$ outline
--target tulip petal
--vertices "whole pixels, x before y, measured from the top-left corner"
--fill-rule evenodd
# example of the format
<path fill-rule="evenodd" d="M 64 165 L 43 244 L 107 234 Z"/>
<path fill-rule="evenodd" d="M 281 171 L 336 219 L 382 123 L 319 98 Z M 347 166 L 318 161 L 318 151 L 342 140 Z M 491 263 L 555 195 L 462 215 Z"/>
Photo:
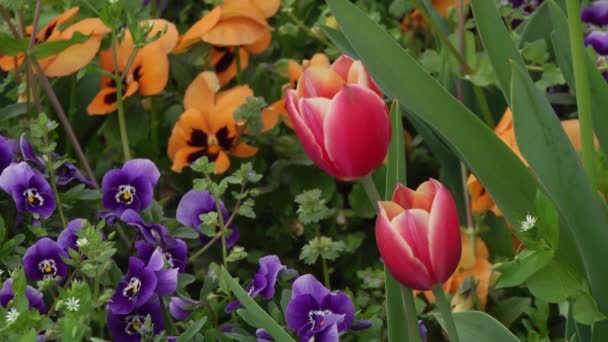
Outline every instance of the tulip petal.
<path fill-rule="evenodd" d="M 347 80 L 348 78 L 349 71 L 354 61 L 352 58 L 346 55 L 342 55 L 331 65 L 330 69 L 338 74 L 343 80 Z"/>
<path fill-rule="evenodd" d="M 357 85 L 347 85 L 331 100 L 331 106 L 324 120 L 323 128 L 325 136 L 324 146 L 330 159 L 345 179 L 362 177 L 367 175 L 380 165 L 386 157 L 391 135 L 391 128 L 387 109 L 382 99 L 372 91 Z"/>
<path fill-rule="evenodd" d="M 344 86 L 345 82 L 338 74 L 331 70 L 318 67 L 310 67 L 305 69 L 298 84 L 297 90 L 299 95 L 303 97 L 323 97 L 331 100 Z"/>
<path fill-rule="evenodd" d="M 438 282 L 442 283 L 449 278 L 456 268 L 461 258 L 461 238 L 457 207 L 451 194 L 445 186 L 441 186 L 435 196 L 430 214 L 428 229 L 429 250 L 438 252 L 431 253 L 431 262 Z"/>
<path fill-rule="evenodd" d="M 386 214 L 389 221 L 391 221 L 398 215 L 402 213 L 405 209 L 399 205 L 399 204 L 392 201 L 381 201 L 377 204 L 382 207 Z"/>
<path fill-rule="evenodd" d="M 410 247 L 414 256 L 422 262 L 433 278 L 434 272 L 433 264 L 431 262 L 431 252 L 429 247 L 428 232 L 429 213 L 420 209 L 410 209 L 401 214 L 396 216 L 391 223 L 404 239 Z M 433 253 L 442 253 L 438 250 L 433 250 Z"/>
<path fill-rule="evenodd" d="M 211 72 L 202 72 L 192 81 L 186 90 L 183 101 L 185 109 L 195 109 L 207 116 L 214 106 L 214 101 L 215 93 L 219 88 L 219 82 L 215 74 Z"/>
<path fill-rule="evenodd" d="M 429 290 L 434 285 L 430 274 L 423 263 L 413 255 L 411 248 L 400 234 L 394 224 L 397 223 L 401 224 L 406 219 L 406 212 L 400 214 L 401 219 L 396 218 L 392 223 L 389 221 L 383 208 L 380 206 L 378 216 L 376 220 L 375 231 L 376 242 L 381 255 L 385 264 L 393 276 L 401 283 L 411 288 L 419 290 Z"/>
<path fill-rule="evenodd" d="M 365 68 L 361 61 L 356 60 L 358 61 L 354 61 L 348 73 L 347 79 L 347 83 L 358 84 L 372 90 L 377 94 L 382 97 L 383 95 L 379 88 L 373 80 Z"/>

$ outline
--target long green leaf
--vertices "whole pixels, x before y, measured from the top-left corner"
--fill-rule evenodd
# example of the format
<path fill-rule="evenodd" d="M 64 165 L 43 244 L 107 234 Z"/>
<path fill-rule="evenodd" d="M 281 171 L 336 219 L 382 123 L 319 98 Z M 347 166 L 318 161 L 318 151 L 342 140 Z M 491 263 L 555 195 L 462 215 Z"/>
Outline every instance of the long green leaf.
<path fill-rule="evenodd" d="M 587 57 L 586 61 L 590 85 L 591 97 L 592 116 L 595 134 L 606 156 L 608 156 L 608 115 L 606 115 L 606 108 L 608 108 L 608 85 L 602 75 L 591 59 Z M 566 80 L 572 91 L 576 91 L 573 68 L 572 67 L 572 59 L 568 29 L 567 17 L 559 6 L 553 1 L 547 1 L 550 11 L 553 28 L 552 41 L 557 61 Z"/>
<path fill-rule="evenodd" d="M 262 309 L 247 293 L 239 284 L 228 272 L 225 268 L 221 269 L 222 276 L 231 290 L 244 307 L 248 310 L 251 315 L 250 317 L 258 324 L 257 328 L 263 328 L 277 341 L 295 342 L 295 340 L 288 334 L 285 331 L 278 323 L 273 320 L 271 316 Z"/>
<path fill-rule="evenodd" d="M 7 106 L 3 108 L 0 108 L 0 122 L 12 119 L 13 118 L 17 117 L 26 113 L 27 111 L 27 104 L 23 103 L 16 103 Z"/>
<path fill-rule="evenodd" d="M 492 195 L 500 209 L 512 223 L 518 222 L 532 206 L 537 187 L 535 180 L 527 169 L 505 144 L 497 138 L 491 130 L 429 75 L 422 68 L 406 51 L 364 13 L 358 8 L 347 0 L 327 0 L 346 37 L 362 60 L 373 77 L 387 95 L 394 97 L 406 108 L 432 127 L 470 167 Z"/>
<path fill-rule="evenodd" d="M 517 342 L 520 340 L 504 326 L 494 318 L 483 312 L 477 311 L 454 312 L 453 316 L 459 336 L 462 341 L 481 341 L 504 342 Z"/>
<path fill-rule="evenodd" d="M 541 91 L 534 85 L 527 72 L 519 66 L 514 65 L 511 89 L 514 124 L 517 142 L 523 155 L 537 176 L 544 189 L 555 204 L 568 226 L 577 245 L 595 298 L 602 313 L 608 314 L 608 274 L 602 260 L 608 260 L 608 249 L 604 248 L 608 240 L 608 230 L 602 228 L 608 227 L 608 210 L 599 195 L 592 189 L 583 169 L 579 158 L 562 128 L 559 120 Z"/>

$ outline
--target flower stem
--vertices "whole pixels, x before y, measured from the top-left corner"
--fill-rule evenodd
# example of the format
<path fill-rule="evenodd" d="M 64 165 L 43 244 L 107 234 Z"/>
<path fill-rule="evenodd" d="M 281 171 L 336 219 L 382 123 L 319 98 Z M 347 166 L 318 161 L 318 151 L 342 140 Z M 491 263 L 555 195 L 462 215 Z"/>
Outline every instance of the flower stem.
<path fill-rule="evenodd" d="M 167 306 L 165 300 L 163 296 L 159 296 L 161 306 L 165 322 L 167 323 L 167 331 L 169 335 L 176 335 L 176 331 L 174 323 L 172 318 L 167 308 Z"/>
<path fill-rule="evenodd" d="M 293 23 L 300 29 L 307 33 L 311 37 L 316 39 L 323 44 L 329 47 L 330 43 L 323 35 L 315 33 L 308 25 L 307 25 L 294 15 L 292 9 L 287 9 L 289 10 L 284 10 L 284 12 Z"/>
<path fill-rule="evenodd" d="M 433 286 L 432 291 L 435 296 L 437 305 L 444 322 L 444 326 L 447 332 L 450 342 L 459 342 L 459 339 L 457 331 L 450 308 L 450 305 L 440 284 Z"/>
<path fill-rule="evenodd" d="M 49 171 L 49 179 L 55 196 L 56 206 L 57 210 L 58 210 L 63 227 L 67 227 L 67 222 L 63 211 L 63 207 L 57 185 L 55 173 L 55 169 L 53 168 L 53 164 L 51 160 L 51 154 L 45 155 L 47 162 L 47 167 Z"/>
<path fill-rule="evenodd" d="M 243 84 L 242 65 L 240 55 L 240 51 L 241 47 L 237 46 L 234 51 L 237 71 L 236 76 L 238 85 L 242 85 Z"/>
<path fill-rule="evenodd" d="M 594 164 L 593 160 L 594 156 L 593 127 L 592 119 L 590 90 L 586 66 L 586 56 L 583 43 L 583 34 L 582 23 L 580 19 L 580 0 L 567 0 L 567 7 L 569 30 L 575 80 L 579 119 L 580 121 L 580 132 L 582 148 L 582 160 L 590 183 L 593 189 L 597 187 L 594 175 Z"/>
<path fill-rule="evenodd" d="M 328 266 L 327 261 L 325 258 L 321 257 L 323 271 L 324 279 L 324 284 L 327 288 L 331 288 L 330 277 L 329 270 Z"/>
<path fill-rule="evenodd" d="M 377 207 L 379 201 L 383 200 L 382 199 L 378 190 L 371 175 L 372 174 L 360 179 L 360 183 L 361 185 L 364 189 L 374 209 Z"/>
<path fill-rule="evenodd" d="M 403 286 L 402 285 L 401 289 L 406 315 L 408 317 L 417 317 L 417 313 L 415 305 L 413 293 L 411 289 Z M 420 333 L 418 325 L 417 319 L 407 319 L 407 323 L 408 327 L 407 329 L 409 342 L 417 342 L 421 341 Z"/>
<path fill-rule="evenodd" d="M 190 257 L 188 261 L 191 263 L 193 262 L 199 257 L 203 254 L 217 241 L 221 238 L 222 234 L 221 232 L 215 236 L 197 252 Z"/>
<path fill-rule="evenodd" d="M 117 47 L 118 41 L 117 36 L 115 30 L 112 33 L 112 52 L 114 68 L 114 75 L 116 86 L 116 94 L 118 118 L 122 149 L 125 162 L 131 159 L 130 147 L 129 143 L 127 130 L 126 125 L 124 106 L 123 97 L 123 77 L 118 69 L 118 64 Z M 122 72 L 126 75 L 126 70 Z"/>

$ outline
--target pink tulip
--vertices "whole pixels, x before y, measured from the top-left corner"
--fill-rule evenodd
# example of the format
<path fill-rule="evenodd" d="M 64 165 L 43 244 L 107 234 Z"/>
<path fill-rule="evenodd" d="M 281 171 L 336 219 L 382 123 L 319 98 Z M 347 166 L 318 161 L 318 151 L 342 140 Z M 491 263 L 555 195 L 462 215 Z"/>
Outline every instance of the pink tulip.
<path fill-rule="evenodd" d="M 376 221 L 375 234 L 379 250 L 389 271 L 401 283 L 411 288 L 424 291 L 429 290 L 435 285 L 444 283 L 456 269 L 461 257 L 461 237 L 457 209 L 454 201 L 448 189 L 436 180 L 431 179 L 420 185 L 416 191 L 399 184 L 395 191 L 392 201 L 379 202 L 379 214 Z"/>
<path fill-rule="evenodd" d="M 288 89 L 286 95 L 286 106 L 296 132 L 306 152 L 319 168 L 341 180 L 352 180 L 366 176 L 379 166 L 385 158 L 390 140 L 391 129 L 388 112 L 379 90 L 359 60 L 355 61 L 343 55 L 329 68 L 309 67 L 303 72 L 296 90 Z"/>

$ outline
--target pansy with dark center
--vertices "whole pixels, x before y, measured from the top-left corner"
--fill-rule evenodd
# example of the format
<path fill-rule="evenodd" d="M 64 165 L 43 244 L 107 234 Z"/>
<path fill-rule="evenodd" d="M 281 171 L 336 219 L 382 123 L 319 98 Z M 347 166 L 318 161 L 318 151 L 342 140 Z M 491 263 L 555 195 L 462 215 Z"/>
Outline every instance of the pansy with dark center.
<path fill-rule="evenodd" d="M 282 265 L 277 255 L 271 255 L 260 258 L 259 263 L 260 267 L 253 279 L 246 288 L 249 296 L 253 298 L 260 294 L 264 300 L 268 300 L 272 299 L 275 293 L 275 286 L 279 273 L 287 268 L 283 265 Z M 226 313 L 230 313 L 240 306 L 240 302 L 236 300 L 229 303 L 224 310 Z"/>
<path fill-rule="evenodd" d="M 177 268 L 180 273 L 185 271 L 185 268 L 187 256 L 187 246 L 186 242 L 180 239 L 176 239 L 168 235 L 161 240 L 163 241 L 159 246 L 165 259 L 166 264 L 168 268 Z M 154 252 L 157 245 L 153 244 L 146 240 L 137 240 L 134 245 L 137 251 L 137 257 L 143 261 L 148 262 Z"/>
<path fill-rule="evenodd" d="M 158 297 L 154 295 L 146 302 L 140 306 L 136 307 L 130 312 L 126 314 L 116 314 L 108 306 L 107 325 L 114 341 L 121 342 L 139 342 L 142 337 L 139 332 L 144 328 L 146 318 L 149 314 L 153 325 L 153 334 L 159 334 L 164 328 L 164 321 L 162 311 Z"/>
<path fill-rule="evenodd" d="M 28 300 L 30 309 L 36 309 L 42 314 L 46 313 L 46 306 L 43 299 L 43 294 L 31 286 L 27 285 L 25 292 L 25 294 Z M 4 281 L 2 289 L 0 291 L 0 306 L 7 307 L 8 303 L 14 298 L 13 283 L 13 278 L 9 278 Z"/>
<path fill-rule="evenodd" d="M 292 290 L 292 299 L 288 305 L 285 313 L 287 322 L 290 328 L 296 331 L 301 341 L 309 341 L 312 339 L 317 342 L 339 341 L 339 334 L 347 330 L 352 326 L 354 319 L 354 305 L 348 296 L 343 293 L 333 294 L 311 275 L 307 274 L 302 276 L 295 280 Z"/>
<path fill-rule="evenodd" d="M 42 175 L 24 162 L 16 164 L 12 164 L 4 170 L 0 176 L 0 188 L 11 195 L 19 212 L 27 211 L 31 213 L 36 217 L 48 218 L 54 211 L 56 207 L 52 188 Z"/>
<path fill-rule="evenodd" d="M 15 159 L 15 149 L 16 143 L 12 140 L 10 140 L 0 135 L 0 175 L 3 170 L 11 164 Z"/>
<path fill-rule="evenodd" d="M 184 225 L 193 229 L 199 234 L 200 241 L 204 244 L 210 241 L 210 238 L 202 233 L 200 229 L 201 221 L 200 216 L 218 210 L 213 196 L 207 191 L 201 191 L 191 190 L 183 196 L 178 205 L 176 216 L 177 221 Z M 231 229 L 231 234 L 227 237 L 226 242 L 228 249 L 235 245 L 240 236 L 240 232 L 232 223 L 229 228 Z M 229 214 L 224 205 L 220 200 L 220 206 L 224 222 L 227 222 L 229 218 Z"/>
<path fill-rule="evenodd" d="M 145 303 L 156 293 L 160 295 L 169 295 L 175 291 L 177 284 L 177 268 L 165 269 L 165 260 L 161 250 L 157 248 L 152 254 L 147 264 L 135 257 L 129 257 L 129 268 L 122 280 L 117 286 L 111 300 L 108 303 L 108 307 L 113 314 L 126 314 Z"/>
<path fill-rule="evenodd" d="M 22 260 L 25 273 L 28 279 L 35 281 L 45 280 L 51 278 L 60 277 L 62 280 L 67 276 L 68 266 L 62 259 L 62 257 L 68 257 L 68 254 L 54 241 L 46 237 L 40 239 L 27 250 Z"/>
<path fill-rule="evenodd" d="M 104 175 L 102 182 L 103 202 L 103 206 L 114 214 L 119 216 L 128 209 L 139 211 L 148 208 L 152 202 L 154 189 L 160 177 L 160 173 L 157 167 L 152 161 L 145 159 L 134 159 L 126 162 L 121 169 L 115 169 L 111 170 Z"/>

